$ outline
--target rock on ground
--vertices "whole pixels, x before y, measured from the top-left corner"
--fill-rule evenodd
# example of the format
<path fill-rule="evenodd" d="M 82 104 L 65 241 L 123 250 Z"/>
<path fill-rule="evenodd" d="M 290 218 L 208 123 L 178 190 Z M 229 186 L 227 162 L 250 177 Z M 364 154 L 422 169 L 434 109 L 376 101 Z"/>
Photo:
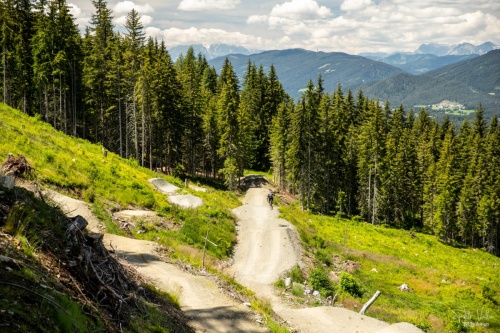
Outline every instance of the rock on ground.
<path fill-rule="evenodd" d="M 169 194 L 174 193 L 180 188 L 172 184 L 161 178 L 152 178 L 147 181 L 152 184 L 160 191 L 165 194 Z"/>
<path fill-rule="evenodd" d="M 171 195 L 168 197 L 168 201 L 173 204 L 175 204 L 183 208 L 195 208 L 199 207 L 203 205 L 203 200 L 200 198 L 193 195 Z"/>
<path fill-rule="evenodd" d="M 152 211 L 142 210 L 124 210 L 114 213 L 115 216 L 122 218 L 145 217 L 155 217 L 156 213 Z"/>

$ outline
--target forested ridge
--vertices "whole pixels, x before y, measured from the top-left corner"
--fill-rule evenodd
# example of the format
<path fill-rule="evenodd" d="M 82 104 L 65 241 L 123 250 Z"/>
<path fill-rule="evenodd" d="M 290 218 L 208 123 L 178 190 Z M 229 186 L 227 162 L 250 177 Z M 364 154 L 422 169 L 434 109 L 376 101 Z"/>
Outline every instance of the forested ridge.
<path fill-rule="evenodd" d="M 137 12 L 133 10 L 128 14 L 124 33 L 118 33 L 112 23 L 112 13 L 105 0 L 92 1 L 95 10 L 85 34 L 81 36 L 64 0 L 48 1 L 0 0 L 1 44 L 2 102 L 33 116 L 37 116 L 63 132 L 98 143 L 121 156 L 138 160 L 141 165 L 178 175 L 223 177 L 230 189 L 235 189 L 244 169 L 273 170 L 278 188 L 297 194 L 305 208 L 325 214 L 359 215 L 369 223 L 419 229 L 436 234 L 445 242 L 483 248 L 499 255 L 500 213 L 500 129 L 496 116 L 488 123 L 479 105 L 474 121 L 454 124 L 447 119 L 439 123 L 422 110 L 417 113 L 369 99 L 361 93 L 344 92 L 340 86 L 332 93 L 324 91 L 322 78 L 310 83 L 296 102 L 286 94 L 272 65 L 268 73 L 249 62 L 241 84 L 227 58 L 220 74 L 191 49 L 173 63 L 164 42 L 146 37 Z"/>

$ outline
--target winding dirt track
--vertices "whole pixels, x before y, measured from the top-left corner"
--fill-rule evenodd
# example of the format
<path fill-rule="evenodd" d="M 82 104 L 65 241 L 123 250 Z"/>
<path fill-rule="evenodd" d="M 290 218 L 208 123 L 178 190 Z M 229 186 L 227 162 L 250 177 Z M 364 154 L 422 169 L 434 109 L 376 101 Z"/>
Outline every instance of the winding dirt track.
<path fill-rule="evenodd" d="M 271 210 L 265 199 L 269 190 L 265 188 L 265 180 L 258 176 L 248 176 L 246 181 L 249 188 L 243 201 L 243 205 L 233 210 L 238 219 L 238 244 L 235 251 L 235 263 L 230 269 L 232 274 L 238 281 L 256 292 L 258 296 L 267 298 L 271 301 L 274 311 L 294 329 L 300 332 L 331 333 L 351 333 L 376 332 L 384 328 L 384 332 L 399 333 L 410 333 L 423 332 L 414 326 L 407 323 L 392 325 L 370 317 L 342 308 L 327 306 L 308 308 L 292 308 L 279 297 L 274 294 L 273 284 L 280 276 L 285 271 L 300 263 L 302 252 L 296 229 L 288 221 L 278 218 L 279 213 L 277 209 Z"/>
<path fill-rule="evenodd" d="M 271 210 L 266 201 L 267 189 L 262 186 L 266 183 L 263 178 L 256 176 L 246 177 L 250 187 L 241 206 L 233 210 L 238 218 L 238 245 L 235 250 L 234 265 L 229 268 L 229 272 L 241 283 L 255 291 L 258 296 L 269 299 L 276 313 L 288 323 L 294 330 L 304 333 L 351 333 L 376 332 L 383 329 L 383 333 L 418 333 L 422 332 L 412 325 L 405 323 L 393 325 L 341 308 L 334 307 L 292 308 L 279 297 L 274 294 L 273 284 L 283 272 L 300 262 L 302 252 L 295 228 L 289 222 L 278 218 L 278 209 Z M 212 280 L 202 276 L 195 276 L 183 271 L 178 267 L 161 261 L 156 254 L 157 243 L 132 239 L 110 234 L 104 234 L 104 242 L 107 247 L 116 251 L 142 274 L 152 279 L 158 288 L 170 293 L 178 293 L 182 309 L 191 320 L 190 324 L 199 332 L 264 332 L 267 330 L 256 322 L 255 314 L 246 307 L 223 293 Z M 88 229 L 94 232 L 101 232 L 100 223 L 85 203 L 48 190 L 47 195 L 61 206 L 68 216 L 80 215 L 89 221 Z"/>
<path fill-rule="evenodd" d="M 156 253 L 157 244 L 153 242 L 132 239 L 111 234 L 104 234 L 104 245 L 109 249 L 115 250 L 119 255 L 136 268 L 139 273 L 153 280 L 156 286 L 162 290 L 172 294 L 178 294 L 181 307 L 190 320 L 190 324 L 199 332 L 220 332 L 224 333 L 241 332 L 258 333 L 267 331 L 256 320 L 258 319 L 252 311 L 246 306 L 224 294 L 213 281 L 203 276 L 196 276 L 186 272 L 174 265 L 166 263 L 160 260 Z M 93 232 L 101 232 L 100 224 L 97 218 L 93 215 L 85 202 L 79 201 L 52 191 L 45 191 L 46 195 L 59 204 L 62 210 L 70 217 L 81 215 L 89 222 L 88 229 Z"/>

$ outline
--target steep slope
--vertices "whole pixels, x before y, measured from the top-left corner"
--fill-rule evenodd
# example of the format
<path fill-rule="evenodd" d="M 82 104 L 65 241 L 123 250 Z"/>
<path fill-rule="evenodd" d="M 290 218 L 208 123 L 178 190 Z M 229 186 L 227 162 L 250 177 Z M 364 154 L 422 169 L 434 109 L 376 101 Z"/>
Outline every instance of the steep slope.
<path fill-rule="evenodd" d="M 405 74 L 396 75 L 385 80 L 362 86 L 363 90 L 367 96 L 385 101 L 389 100 L 392 105 L 402 104 L 407 107 L 423 104 L 427 105 L 437 103 L 446 100 L 456 101 L 471 109 L 476 109 L 481 102 L 487 113 L 498 113 L 500 109 L 500 99 L 499 95 L 500 85 L 500 50 L 494 50 L 482 56 L 443 67 L 420 76 Z"/>
<path fill-rule="evenodd" d="M 233 210 L 239 220 L 239 243 L 235 250 L 234 264 L 230 269 L 231 274 L 243 284 L 252 288 L 258 294 L 269 297 L 275 311 L 293 327 L 294 331 L 324 333 L 336 332 L 349 333 L 365 333 L 374 332 L 389 327 L 388 323 L 342 308 L 329 306 L 307 307 L 295 307 L 284 301 L 273 293 L 273 283 L 294 266 L 301 262 L 302 252 L 297 231 L 291 223 L 279 217 L 278 209 L 270 209 L 266 201 L 267 189 L 259 186 L 264 182 L 259 180 L 259 176 L 250 176 L 245 180 L 251 184 L 243 200 L 243 205 Z M 424 332 L 407 323 L 406 329 L 400 330 L 393 327 L 393 333 Z M 304 281 L 298 281 L 301 285 Z"/>
<path fill-rule="evenodd" d="M 427 105 L 435 104 L 445 100 L 449 100 L 458 102 L 471 109 L 477 108 L 480 102 L 489 111 L 494 111 L 500 107 L 498 97 L 492 96 L 482 92 L 479 92 L 464 83 L 455 81 L 449 81 L 438 77 L 434 77 L 426 75 L 418 76 L 403 73 L 382 81 L 361 87 L 366 96 L 384 101 L 388 100 L 393 107 L 402 104 L 407 108 L 422 104 Z"/>
<path fill-rule="evenodd" d="M 478 55 L 452 55 L 438 56 L 430 54 L 412 54 L 396 53 L 381 59 L 379 61 L 386 63 L 399 68 L 409 73 L 417 75 L 425 73 L 432 70 L 440 68 L 447 65 L 478 57 Z"/>
<path fill-rule="evenodd" d="M 491 51 L 486 54 L 476 58 L 453 64 L 428 72 L 427 75 L 451 81 L 455 81 L 464 83 L 477 90 L 486 93 L 493 93 L 500 94 L 500 49 Z"/>
<path fill-rule="evenodd" d="M 336 52 L 332 53 L 316 52 L 300 49 L 288 49 L 290 50 L 268 51 L 248 56 L 242 55 L 229 55 L 228 58 L 233 66 L 238 77 L 242 80 L 249 60 L 258 66 L 262 65 L 267 73 L 271 65 L 275 67 L 279 78 L 285 89 L 293 98 L 299 98 L 301 90 L 305 88 L 310 79 L 315 83 L 320 73 L 323 79 L 325 91 L 330 92 L 336 89 L 337 85 L 341 82 L 343 89 L 355 89 L 363 84 L 382 80 L 402 72 L 401 70 L 389 65 L 362 57 Z M 225 57 L 212 60 L 208 63 L 220 71 Z"/>

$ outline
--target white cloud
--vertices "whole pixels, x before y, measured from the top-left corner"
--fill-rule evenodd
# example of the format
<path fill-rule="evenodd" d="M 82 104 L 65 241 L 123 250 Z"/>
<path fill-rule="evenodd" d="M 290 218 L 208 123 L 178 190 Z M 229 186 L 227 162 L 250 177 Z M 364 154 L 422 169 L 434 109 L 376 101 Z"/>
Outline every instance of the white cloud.
<path fill-rule="evenodd" d="M 225 10 L 234 9 L 240 2 L 240 0 L 182 0 L 179 4 L 177 8 L 183 11 L 192 11 L 213 10 Z"/>
<path fill-rule="evenodd" d="M 145 26 L 149 25 L 153 22 L 153 18 L 151 16 L 147 15 L 142 15 L 141 14 L 140 21 L 144 27 Z M 123 16 L 115 17 L 113 20 L 113 21 L 116 25 L 120 25 L 125 26 L 127 17 L 126 15 L 121 15 Z"/>
<path fill-rule="evenodd" d="M 73 17 L 78 18 L 79 18 L 82 13 L 81 9 L 76 5 L 71 3 L 68 4 L 69 12 Z"/>
<path fill-rule="evenodd" d="M 262 49 L 272 49 L 289 47 L 288 46 L 289 37 L 284 37 L 283 41 L 278 43 L 273 39 L 241 33 L 242 32 L 231 32 L 220 29 L 208 28 L 199 28 L 191 27 L 186 29 L 172 28 L 162 30 L 154 27 L 145 28 L 146 35 L 164 40 L 169 48 L 175 46 L 180 45 L 199 44 L 197 43 L 211 44 L 224 43 L 244 46 L 249 48 Z"/>
<path fill-rule="evenodd" d="M 134 9 L 140 14 L 151 13 L 155 12 L 154 11 L 153 7 L 148 4 L 143 5 L 135 4 L 134 2 L 130 1 L 121 1 L 123 2 L 118 2 L 112 9 L 114 14 L 127 14 L 133 9 Z"/>
<path fill-rule="evenodd" d="M 274 6 L 269 16 L 275 17 L 279 17 L 297 20 L 308 19 L 312 19 L 325 18 L 331 15 L 331 10 L 324 6 L 320 6 L 316 1 L 312 0 L 292 0 L 289 2 L 285 2 L 285 3 Z"/>
<path fill-rule="evenodd" d="M 345 0 L 341 5 L 341 9 L 345 11 L 354 11 L 359 10 L 372 4 L 372 0 Z"/>
<path fill-rule="evenodd" d="M 297 44 L 304 48 L 355 53 L 370 51 L 380 51 L 391 52 L 395 50 L 406 51 L 414 51 L 420 44 L 432 42 L 452 44 L 453 43 L 469 42 L 478 44 L 487 41 L 499 43 L 500 29 L 499 19 L 500 5 L 487 0 L 465 1 L 440 1 L 422 0 L 418 2 L 411 2 L 404 0 L 346 0 L 342 2 L 339 12 L 333 13 L 327 8 L 323 9 L 313 0 L 293 0 L 274 6 L 268 15 L 253 15 L 248 17 L 247 24 L 264 25 L 276 33 L 281 32 L 284 36 L 281 41 L 287 40 L 290 45 L 284 47 L 292 47 Z"/>
<path fill-rule="evenodd" d="M 252 24 L 267 23 L 269 17 L 266 15 L 253 15 L 248 17 L 247 22 L 248 24 Z"/>

